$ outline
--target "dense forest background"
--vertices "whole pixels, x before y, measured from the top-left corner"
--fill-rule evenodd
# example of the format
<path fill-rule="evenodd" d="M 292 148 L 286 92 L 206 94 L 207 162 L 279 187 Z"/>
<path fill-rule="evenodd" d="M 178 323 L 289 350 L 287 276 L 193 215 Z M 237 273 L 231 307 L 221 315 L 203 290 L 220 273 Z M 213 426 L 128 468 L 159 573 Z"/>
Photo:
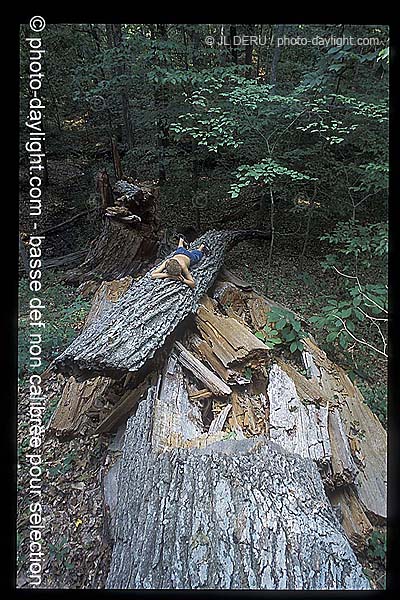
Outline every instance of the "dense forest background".
<path fill-rule="evenodd" d="M 43 225 L 48 229 L 45 246 L 47 259 L 87 248 L 102 228 L 95 211 L 99 201 L 94 178 L 103 167 L 116 180 L 111 147 L 114 140 L 121 156 L 124 176 L 158 185 L 160 217 L 168 235 L 189 227 L 199 234 L 209 229 L 271 229 L 272 241 L 244 243 L 230 253 L 226 266 L 270 296 L 306 318 L 321 347 L 349 372 L 386 428 L 388 139 L 389 27 L 384 25 L 182 24 L 88 24 L 49 24 L 42 34 L 45 51 L 42 95 L 45 106 L 46 164 Z M 49 362 L 76 334 L 71 318 L 81 323 L 83 304 L 77 301 L 72 288 L 49 276 L 48 308 L 58 326 L 47 329 Z M 21 26 L 21 129 L 27 115 L 27 26 Z M 27 188 L 27 156 L 21 135 L 21 195 Z M 20 235 L 29 230 L 27 204 L 20 203 Z M 332 39 L 330 43 L 276 43 L 284 39 Z M 234 43 L 242 36 L 256 36 L 260 43 Z M 384 538 L 378 538 L 371 550 L 379 558 Z M 61 228 L 50 229 L 80 213 L 86 214 Z M 343 38 L 343 44 L 331 43 L 334 38 Z"/>
<path fill-rule="evenodd" d="M 385 320 L 386 286 L 388 183 L 388 94 L 389 26 L 376 25 L 140 24 L 53 24 L 43 31 L 44 63 L 44 88 L 47 172 L 44 205 L 49 228 L 97 205 L 95 177 L 101 167 L 114 177 L 110 140 L 114 139 L 122 156 L 123 175 L 160 184 L 160 217 L 168 232 L 192 226 L 198 233 L 211 228 L 257 227 L 273 229 L 272 243 L 258 247 L 244 245 L 230 256 L 244 277 L 257 281 L 263 290 L 280 297 L 307 316 L 320 315 L 315 324 L 326 333 L 348 367 L 360 345 L 380 365 L 385 364 L 386 346 Z M 49 234 L 45 244 L 48 255 L 59 255 L 85 248 L 102 226 L 89 211 L 87 216 Z M 21 43 L 21 125 L 26 111 L 27 47 Z M 21 135 L 21 193 L 27 184 L 24 176 L 27 157 Z M 360 361 L 359 371 L 370 377 L 371 369 Z M 26 205 L 21 202 L 21 229 L 23 233 Z M 243 36 L 256 36 L 258 43 L 249 44 Z M 21 40 L 28 34 L 22 25 Z"/>

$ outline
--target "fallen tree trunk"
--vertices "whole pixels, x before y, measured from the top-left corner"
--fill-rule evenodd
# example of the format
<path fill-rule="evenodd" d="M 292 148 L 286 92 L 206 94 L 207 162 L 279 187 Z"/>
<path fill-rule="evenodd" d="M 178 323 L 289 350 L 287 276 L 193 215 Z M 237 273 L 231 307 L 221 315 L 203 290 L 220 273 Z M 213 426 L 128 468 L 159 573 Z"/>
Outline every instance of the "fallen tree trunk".
<path fill-rule="evenodd" d="M 70 253 L 62 256 L 46 259 L 43 262 L 43 269 L 47 269 L 71 267 L 80 263 L 87 254 L 88 250 L 86 247 L 85 249 Z"/>
<path fill-rule="evenodd" d="M 128 420 L 122 456 L 118 471 L 118 501 L 115 518 L 115 541 L 106 589 L 295 589 L 308 590 L 369 589 L 369 585 L 325 494 L 319 474 L 312 461 L 287 452 L 278 445 L 261 437 L 251 439 L 218 441 L 203 448 L 177 448 L 165 446 L 161 453 L 156 452 L 150 435 L 155 426 L 158 387 L 154 386 L 139 406 L 136 415 Z M 162 438 L 157 437 L 157 441 L 169 439 L 164 427 Z"/>
<path fill-rule="evenodd" d="M 197 286 L 193 290 L 177 281 L 166 279 L 152 279 L 150 270 L 139 280 L 133 283 L 121 300 L 115 304 L 112 311 L 100 317 L 78 337 L 71 344 L 57 359 L 56 364 L 63 372 L 71 372 L 83 370 L 116 376 L 122 372 L 139 370 L 164 344 L 167 338 L 187 316 L 193 314 L 197 309 L 201 297 L 214 281 L 223 262 L 225 251 L 233 244 L 248 238 L 267 238 L 269 233 L 254 231 L 211 231 L 200 237 L 196 245 L 206 242 L 212 250 L 211 255 L 205 257 L 191 269 Z"/>

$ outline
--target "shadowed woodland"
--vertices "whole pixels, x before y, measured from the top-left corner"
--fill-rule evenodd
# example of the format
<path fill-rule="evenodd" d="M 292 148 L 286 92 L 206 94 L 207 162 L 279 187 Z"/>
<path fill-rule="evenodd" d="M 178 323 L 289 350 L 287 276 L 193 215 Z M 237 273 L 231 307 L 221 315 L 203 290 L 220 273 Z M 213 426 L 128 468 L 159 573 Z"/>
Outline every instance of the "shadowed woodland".
<path fill-rule="evenodd" d="M 49 24 L 44 32 L 45 169 L 42 176 L 43 294 L 48 322 L 41 341 L 46 401 L 43 444 L 46 551 L 41 587 L 79 589 L 384 589 L 386 584 L 386 459 L 387 399 L 388 117 L 389 29 L 386 25 L 193 24 Z M 28 447 L 24 442 L 29 413 L 28 284 L 30 275 L 29 210 L 26 201 L 29 165 L 21 135 L 20 186 L 18 496 L 18 587 L 27 587 L 28 509 L 24 496 Z M 210 250 L 193 269 L 194 289 L 172 279 L 152 279 L 151 272 L 175 251 L 181 233 L 192 250 L 204 241 Z M 26 26 L 21 26 L 21 129 L 28 111 Z M 255 36 L 259 43 L 244 43 L 245 37 Z M 292 41 L 301 38 L 315 41 L 306 45 Z"/>

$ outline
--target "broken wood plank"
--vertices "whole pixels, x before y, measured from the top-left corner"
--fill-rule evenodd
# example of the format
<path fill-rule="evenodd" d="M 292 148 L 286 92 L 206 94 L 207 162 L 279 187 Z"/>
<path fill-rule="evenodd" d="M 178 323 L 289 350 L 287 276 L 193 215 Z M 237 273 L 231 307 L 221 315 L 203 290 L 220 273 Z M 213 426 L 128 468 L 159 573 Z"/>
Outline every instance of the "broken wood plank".
<path fill-rule="evenodd" d="M 261 364 L 267 360 L 270 352 L 263 343 L 257 337 L 253 335 L 249 328 L 242 324 L 232 317 L 226 317 L 216 313 L 214 307 L 208 301 L 202 300 L 199 307 L 195 318 L 196 324 L 201 335 L 209 344 L 212 348 L 213 352 L 221 362 L 225 368 L 240 366 L 244 366 L 250 364 Z"/>
<path fill-rule="evenodd" d="M 346 434 L 343 427 L 339 412 L 335 407 L 329 414 L 328 423 L 328 428 L 332 455 L 331 459 L 332 475 L 331 487 L 337 487 L 342 486 L 353 482 L 356 476 L 358 469 L 354 461 Z"/>
<path fill-rule="evenodd" d="M 349 485 L 335 489 L 333 492 L 329 493 L 329 497 L 331 502 L 334 507 L 338 507 L 341 522 L 347 537 L 353 548 L 362 553 L 367 547 L 369 537 L 373 529 L 372 525 L 364 511 L 353 486 Z"/>
<path fill-rule="evenodd" d="M 307 376 L 309 379 L 315 378 L 319 383 L 321 380 L 321 371 L 316 365 L 312 354 L 305 349 L 301 352 L 304 365 L 306 370 Z"/>
<path fill-rule="evenodd" d="M 203 389 L 196 392 L 189 393 L 189 398 L 192 400 L 200 400 L 207 399 L 213 397 L 213 393 L 206 389 Z"/>
<path fill-rule="evenodd" d="M 270 369 L 268 391 L 270 417 L 270 438 L 281 445 L 290 452 L 296 453 L 305 458 L 310 458 L 321 466 L 329 464 L 331 457 L 331 450 L 328 429 L 328 406 L 317 406 L 313 404 L 303 405 L 298 396 L 294 382 L 278 364 L 274 364 Z"/>
<path fill-rule="evenodd" d="M 232 404 L 227 404 L 225 408 L 214 418 L 209 428 L 208 434 L 211 435 L 216 433 L 222 431 L 223 428 L 227 419 L 229 413 L 232 408 Z"/>
<path fill-rule="evenodd" d="M 174 347 L 177 352 L 177 357 L 180 363 L 187 369 L 212 392 L 215 396 L 223 396 L 230 395 L 232 391 L 230 387 L 209 369 L 179 342 L 175 342 Z"/>
<path fill-rule="evenodd" d="M 181 446 L 184 441 L 199 437 L 203 432 L 201 413 L 198 407 L 189 400 L 181 365 L 169 357 L 165 366 L 158 385 L 154 409 L 154 417 L 152 431 L 152 446 L 157 452 L 173 447 Z"/>
<path fill-rule="evenodd" d="M 379 420 L 364 402 L 361 393 L 355 388 L 354 396 L 346 396 L 340 407 L 341 416 L 347 436 L 357 442 L 359 453 L 363 462 L 357 461 L 359 469 L 354 482 L 358 496 L 369 516 L 375 517 L 379 520 L 385 520 L 387 516 L 387 434 Z"/>
<path fill-rule="evenodd" d="M 95 432 L 97 434 L 115 431 L 124 419 L 130 416 L 143 396 L 146 394 L 150 385 L 150 381 L 148 378 L 135 388 L 133 389 L 128 389 L 122 396 L 116 405 L 99 424 Z"/>
<path fill-rule="evenodd" d="M 321 388 L 316 381 L 310 380 L 300 373 L 287 362 L 280 358 L 276 358 L 276 362 L 288 375 L 294 383 L 300 399 L 306 403 L 315 403 L 319 405 L 327 405 L 330 399 Z"/>
<path fill-rule="evenodd" d="M 88 412 L 95 410 L 99 412 L 103 407 L 106 401 L 107 392 L 111 386 L 115 382 L 106 377 L 100 376 L 81 382 L 77 381 L 73 375 L 66 382 L 59 402 L 56 409 L 51 418 L 48 425 L 49 430 L 55 432 L 61 437 L 68 437 L 76 435 L 79 431 L 84 432 L 85 426 L 89 426 Z"/>
<path fill-rule="evenodd" d="M 308 338 L 305 342 L 321 372 L 321 380 L 320 385 L 325 395 L 329 396 L 331 404 L 338 408 L 345 432 L 350 444 L 355 462 L 359 470 L 355 478 L 354 483 L 358 496 L 364 507 L 369 518 L 374 518 L 380 522 L 384 521 L 387 516 L 387 434 L 380 421 L 365 402 L 359 390 L 351 381 L 343 369 L 329 360 L 324 352 L 319 349 L 313 341 Z"/>
<path fill-rule="evenodd" d="M 231 368 L 226 368 L 215 354 L 214 355 L 213 349 L 208 343 L 196 334 L 192 334 L 190 337 L 190 347 L 201 360 L 207 362 L 210 367 L 229 385 L 236 383 L 240 384 L 250 382 L 237 371 Z"/>

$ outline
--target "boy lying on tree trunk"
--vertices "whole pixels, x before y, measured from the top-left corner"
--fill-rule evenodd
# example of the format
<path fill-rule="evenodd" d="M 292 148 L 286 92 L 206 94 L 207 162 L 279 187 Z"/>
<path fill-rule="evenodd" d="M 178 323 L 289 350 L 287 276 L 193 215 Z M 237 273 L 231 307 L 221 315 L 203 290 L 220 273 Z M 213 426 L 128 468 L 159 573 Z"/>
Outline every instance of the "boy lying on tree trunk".
<path fill-rule="evenodd" d="M 187 250 L 187 243 L 184 237 L 180 235 L 177 249 L 174 253 L 173 257 L 162 262 L 151 274 L 151 278 L 166 278 L 178 280 L 184 283 L 193 289 L 195 288 L 195 282 L 189 270 L 190 267 L 198 263 L 208 251 L 205 244 L 201 244 L 198 249 L 192 250 Z"/>

